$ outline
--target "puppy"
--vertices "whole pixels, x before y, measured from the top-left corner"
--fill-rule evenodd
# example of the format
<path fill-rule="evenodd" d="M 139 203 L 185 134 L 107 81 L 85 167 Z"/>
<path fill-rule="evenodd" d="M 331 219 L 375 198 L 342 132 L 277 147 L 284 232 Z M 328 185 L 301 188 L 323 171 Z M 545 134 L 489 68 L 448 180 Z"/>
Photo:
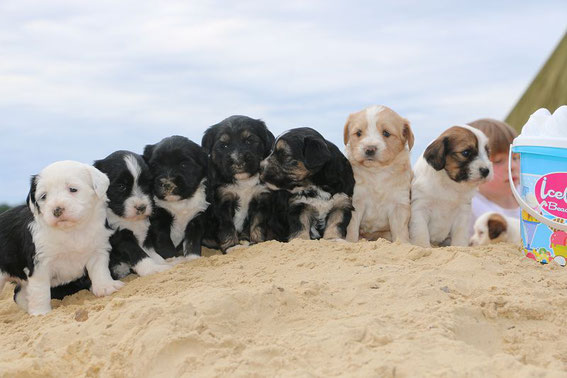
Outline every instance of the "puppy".
<path fill-rule="evenodd" d="M 356 184 L 354 188 L 353 201 L 354 211 L 347 230 L 347 241 L 356 242 L 360 235 L 368 239 L 375 239 L 380 236 L 388 239 L 409 242 L 410 192 L 412 173 L 410 161 L 410 151 L 414 143 L 414 137 L 409 122 L 390 109 L 384 106 L 371 106 L 349 116 L 344 128 L 344 142 L 346 146 L 346 155 L 352 167 Z"/>
<path fill-rule="evenodd" d="M 112 231 L 106 227 L 106 193 L 109 183 L 108 177 L 92 166 L 72 161 L 60 161 L 52 164 L 43 169 L 38 175 L 32 177 L 30 190 L 27 199 L 27 206 L 19 206 L 0 215 L 0 291 L 7 280 L 17 282 L 15 301 L 31 315 L 40 315 L 51 311 L 50 288 L 75 280 L 83 276 L 86 269 L 92 281 L 91 291 L 97 296 L 108 295 L 122 287 L 123 283 L 112 279 L 109 269 L 110 238 Z"/>
<path fill-rule="evenodd" d="M 208 197 L 211 204 L 210 217 L 213 245 L 220 248 L 222 252 L 226 254 L 227 249 L 238 244 L 240 240 L 247 240 L 253 243 L 261 242 L 266 240 L 266 223 L 269 216 L 270 198 L 269 189 L 259 181 L 260 162 L 268 156 L 275 138 L 267 128 L 263 121 L 244 116 L 234 115 L 208 128 L 202 139 L 202 146 L 209 158 L 208 167 Z"/>
<path fill-rule="evenodd" d="M 488 139 L 480 130 L 467 126 L 453 126 L 444 132 L 428 146 L 416 163 L 411 188 L 411 208 L 410 235 L 412 243 L 418 245 L 426 247 L 432 245 L 454 245 L 463 246 L 468 245 L 468 237 L 472 198 L 480 184 L 493 178 L 492 164 L 489 158 Z"/>
<path fill-rule="evenodd" d="M 520 220 L 516 218 L 508 217 L 496 212 L 487 212 L 478 217 L 474 225 L 474 233 L 470 240 L 470 245 L 472 246 L 493 244 L 503 242 L 515 243 L 517 244 L 521 242 L 520 225 Z"/>
<path fill-rule="evenodd" d="M 207 156 L 199 145 L 182 136 L 173 136 L 164 139 L 155 145 L 147 145 L 144 150 L 143 157 L 149 166 L 152 177 L 152 188 L 155 205 L 155 209 L 150 219 L 150 225 L 144 247 L 150 256 L 155 252 L 165 259 L 181 256 L 189 258 L 195 258 L 201 256 L 201 244 L 204 226 L 202 213 L 206 210 L 209 204 L 206 199 Z"/>
<path fill-rule="evenodd" d="M 273 190 L 283 189 L 289 192 L 289 196 L 285 197 L 288 202 L 288 239 L 298 238 L 309 239 L 345 239 L 347 226 L 351 220 L 354 179 L 352 169 L 347 159 L 334 144 L 326 140 L 316 131 L 310 128 L 297 128 L 288 131 L 279 136 L 275 142 L 272 152 L 261 164 L 261 179 Z"/>

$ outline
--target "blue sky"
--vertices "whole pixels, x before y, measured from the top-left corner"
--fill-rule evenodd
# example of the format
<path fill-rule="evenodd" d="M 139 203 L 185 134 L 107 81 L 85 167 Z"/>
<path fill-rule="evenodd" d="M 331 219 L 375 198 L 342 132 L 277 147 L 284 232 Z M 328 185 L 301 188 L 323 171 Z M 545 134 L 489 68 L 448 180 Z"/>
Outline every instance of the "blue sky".
<path fill-rule="evenodd" d="M 263 119 L 276 135 L 291 127 L 313 126 L 342 149 L 342 129 L 348 114 L 371 104 L 386 104 L 411 121 L 417 142 L 412 152 L 414 160 L 444 128 L 483 117 L 505 118 L 567 29 L 567 3 L 563 1 L 530 2 L 526 1 L 431 1 L 276 1 L 84 1 L 2 0 L 0 4 L 0 202 L 22 203 L 28 191 L 29 177 L 53 161 L 68 159 L 89 163 L 121 148 L 141 152 L 144 146 L 176 133 L 199 142 L 205 128 L 235 113 Z"/>

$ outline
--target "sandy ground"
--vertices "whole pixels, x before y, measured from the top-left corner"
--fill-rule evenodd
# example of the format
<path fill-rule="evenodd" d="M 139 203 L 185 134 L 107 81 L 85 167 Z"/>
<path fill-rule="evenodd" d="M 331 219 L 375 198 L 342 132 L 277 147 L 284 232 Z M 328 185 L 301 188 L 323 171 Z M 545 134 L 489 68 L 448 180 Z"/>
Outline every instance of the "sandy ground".
<path fill-rule="evenodd" d="M 142 278 L 131 276 L 124 288 L 109 297 L 96 298 L 86 290 L 62 301 L 53 301 L 54 310 L 44 317 L 29 317 L 11 301 L 11 286 L 0 294 L 0 376 L 117 376 L 345 376 L 354 377 L 471 376 L 534 377 L 567 375 L 567 271 L 554 264 L 543 266 L 523 257 L 517 246 L 503 244 L 491 247 L 424 249 L 408 245 L 393 244 L 383 241 L 352 244 L 318 241 L 270 242 L 239 250 L 225 256 L 216 255 L 181 264 L 164 273 Z"/>

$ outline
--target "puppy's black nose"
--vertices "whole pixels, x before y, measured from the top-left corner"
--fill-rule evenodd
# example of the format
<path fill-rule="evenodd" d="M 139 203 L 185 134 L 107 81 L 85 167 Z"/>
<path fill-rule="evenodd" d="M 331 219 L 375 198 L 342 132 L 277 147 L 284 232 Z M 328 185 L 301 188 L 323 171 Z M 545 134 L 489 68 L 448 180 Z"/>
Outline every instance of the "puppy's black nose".
<path fill-rule="evenodd" d="M 63 214 L 64 210 L 64 208 L 60 207 L 56 207 L 53 211 L 53 213 L 54 217 L 58 218 L 59 217 Z"/>
<path fill-rule="evenodd" d="M 490 171 L 488 168 L 481 168 L 479 169 L 481 174 L 483 178 L 485 178 L 489 175 Z"/>
<path fill-rule="evenodd" d="M 374 156 L 376 152 L 377 148 L 374 146 L 369 146 L 368 148 L 367 146 L 365 152 L 366 156 Z"/>
<path fill-rule="evenodd" d="M 137 209 L 137 214 L 143 214 L 146 210 L 147 206 L 145 205 L 137 205 L 139 206 L 135 206 L 136 211 Z"/>

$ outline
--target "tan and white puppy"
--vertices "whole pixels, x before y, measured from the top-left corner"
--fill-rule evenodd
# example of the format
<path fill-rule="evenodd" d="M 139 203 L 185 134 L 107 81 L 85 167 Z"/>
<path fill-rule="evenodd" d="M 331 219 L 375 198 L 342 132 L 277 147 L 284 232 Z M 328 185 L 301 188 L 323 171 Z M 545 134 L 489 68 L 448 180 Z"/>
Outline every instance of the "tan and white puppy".
<path fill-rule="evenodd" d="M 93 166 L 73 161 L 59 161 L 48 166 L 32 179 L 28 202 L 32 217 L 29 221 L 22 222 L 30 233 L 26 240 L 31 240 L 33 244 L 18 253 L 27 257 L 28 264 L 20 266 L 11 276 L 19 277 L 15 298 L 16 302 L 33 316 L 50 312 L 51 288 L 75 280 L 83 276 L 86 270 L 92 282 L 91 291 L 98 296 L 108 295 L 122 287 L 124 283 L 112 279 L 109 269 L 109 252 L 111 248 L 109 238 L 113 231 L 106 226 L 107 190 L 109 183 L 108 177 Z M 20 219 L 29 219 L 24 213 Z M 19 211 L 25 211 L 23 206 Z M 20 271 L 26 274 L 21 276 Z"/>
<path fill-rule="evenodd" d="M 467 126 L 453 126 L 444 132 L 428 146 L 423 154 L 415 164 L 411 190 L 411 208 L 410 237 L 413 244 L 426 247 L 432 245 L 450 245 L 467 246 L 469 241 L 468 237 L 471 213 L 471 201 L 480 184 L 491 179 L 493 174 L 492 164 L 489 159 L 488 138 L 480 130 Z"/>
<path fill-rule="evenodd" d="M 410 151 L 414 143 L 414 137 L 409 121 L 387 107 L 375 105 L 350 115 L 344 127 L 344 142 L 346 146 L 346 155 L 351 164 L 356 182 L 354 188 L 353 201 L 354 211 L 347 230 L 347 241 L 356 242 L 360 236 L 370 240 L 384 237 L 390 240 L 409 242 L 408 224 L 410 219 L 410 190 L 412 173 L 410 161 Z"/>
<path fill-rule="evenodd" d="M 472 246 L 493 244 L 502 242 L 515 243 L 517 244 L 521 242 L 520 223 L 520 219 L 505 216 L 497 212 L 486 212 L 476 219 L 474 226 L 474 233 L 470 240 L 470 245 Z"/>

